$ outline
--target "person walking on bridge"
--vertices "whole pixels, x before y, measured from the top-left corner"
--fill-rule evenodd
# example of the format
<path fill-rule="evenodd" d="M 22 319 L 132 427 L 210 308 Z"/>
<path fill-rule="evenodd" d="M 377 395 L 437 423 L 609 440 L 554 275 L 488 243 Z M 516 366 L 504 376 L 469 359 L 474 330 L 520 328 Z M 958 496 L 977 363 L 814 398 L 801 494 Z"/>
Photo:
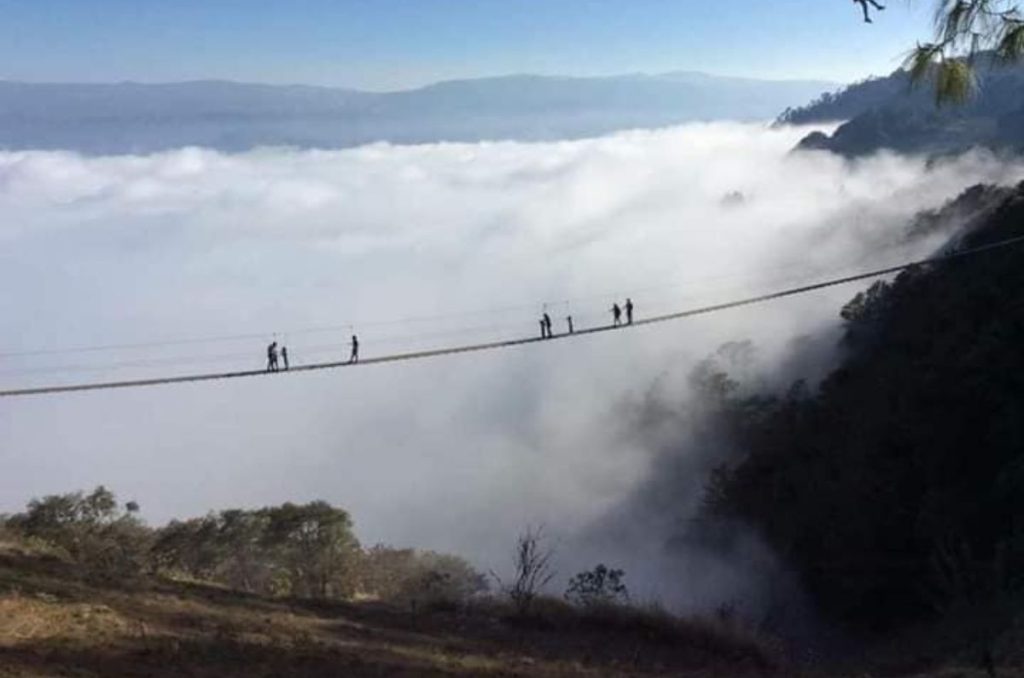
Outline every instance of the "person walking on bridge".
<path fill-rule="evenodd" d="M 621 321 L 622 311 L 620 307 L 617 302 L 614 303 L 612 308 L 613 320 L 613 326 L 617 327 L 621 325 Z"/>
<path fill-rule="evenodd" d="M 552 321 L 548 313 L 544 312 L 542 321 L 544 326 L 545 334 L 546 338 L 553 338 Z"/>
<path fill-rule="evenodd" d="M 566 319 L 568 327 L 568 334 L 574 334 L 574 327 L 573 318 L 570 314 Z"/>
<path fill-rule="evenodd" d="M 286 346 L 282 345 L 281 350 L 281 359 L 283 363 L 284 370 L 287 371 L 289 370 L 289 361 L 288 354 Z"/>
<path fill-rule="evenodd" d="M 634 307 L 633 303 L 630 298 L 627 298 L 625 305 L 626 316 L 627 320 L 626 321 L 628 325 L 633 324 L 633 313 Z"/>
<path fill-rule="evenodd" d="M 358 339 L 356 335 L 352 335 L 351 342 L 351 351 L 350 355 L 349 364 L 353 364 L 358 363 L 359 359 L 359 343 Z"/>
<path fill-rule="evenodd" d="M 277 342 L 273 341 L 267 348 L 267 365 L 266 372 L 278 371 L 278 359 Z"/>

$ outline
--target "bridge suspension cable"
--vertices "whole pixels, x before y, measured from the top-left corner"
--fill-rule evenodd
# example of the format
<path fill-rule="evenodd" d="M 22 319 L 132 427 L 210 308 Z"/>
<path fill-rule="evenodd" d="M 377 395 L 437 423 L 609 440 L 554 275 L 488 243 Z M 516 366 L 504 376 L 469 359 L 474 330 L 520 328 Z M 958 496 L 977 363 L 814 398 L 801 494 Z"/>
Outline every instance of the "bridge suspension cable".
<path fill-rule="evenodd" d="M 648 300 L 650 291 L 658 291 L 666 299 L 668 290 L 705 290 L 709 284 L 744 277 L 734 272 L 727 272 L 683 280 L 665 281 L 613 292 L 609 291 L 529 303 L 522 302 L 444 313 L 409 315 L 401 317 L 366 319 L 351 319 L 338 323 L 288 328 L 266 328 L 261 331 L 236 332 L 206 335 L 174 336 L 145 340 L 110 342 L 85 345 L 46 346 L 24 349 L 0 349 L 0 360 L 51 356 L 97 354 L 119 352 L 144 352 L 149 350 L 247 342 L 264 339 L 269 336 L 285 336 L 292 337 L 339 333 L 352 334 L 357 328 L 360 333 L 371 328 L 438 324 L 458 319 L 506 315 L 510 313 L 532 313 L 540 306 L 546 308 L 573 308 L 599 301 L 602 305 L 623 297 L 643 297 Z M 777 280 L 780 284 L 788 284 L 815 275 L 823 274 L 824 270 L 809 270 L 798 276 L 793 276 L 793 267 L 799 262 L 788 262 L 772 268 L 769 272 L 786 273 Z M 424 331 L 412 334 L 392 335 L 374 339 L 373 345 L 425 337 Z M 447 330 L 429 333 L 434 336 L 453 335 L 484 327 L 452 328 L 446 323 Z M 59 367 L 24 370 L 0 370 L 1 374 L 60 371 Z M 107 369 L 103 366 L 86 366 L 70 365 L 69 371 L 94 371 Z M 492 319 L 486 327 L 500 329 Z M 506 329 L 516 326 L 503 320 Z M 188 363 L 187 359 L 175 362 Z"/>
<path fill-rule="evenodd" d="M 191 374 L 175 376 L 66 384 L 0 390 L 0 397 L 15 397 L 175 384 L 267 376 L 366 366 L 407 361 L 579 338 L 589 335 L 641 327 L 753 305 L 851 283 L 881 277 L 916 267 L 940 263 L 1024 244 L 1024 235 L 988 244 L 874 270 L 830 279 L 760 295 L 638 319 L 629 324 L 579 328 L 572 334 L 564 333 L 545 338 L 535 336 L 398 353 L 365 358 L 356 362 L 332 361 L 292 366 L 286 371 L 246 370 Z"/>

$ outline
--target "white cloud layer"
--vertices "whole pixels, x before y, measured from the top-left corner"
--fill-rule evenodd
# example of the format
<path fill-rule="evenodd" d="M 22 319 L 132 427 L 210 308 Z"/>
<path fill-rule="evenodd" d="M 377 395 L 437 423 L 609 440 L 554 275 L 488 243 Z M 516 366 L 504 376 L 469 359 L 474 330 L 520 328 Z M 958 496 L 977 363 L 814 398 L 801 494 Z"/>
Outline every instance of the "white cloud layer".
<path fill-rule="evenodd" d="M 927 252 L 940 241 L 905 243 L 903 225 L 917 210 L 938 206 L 972 183 L 1017 181 L 1023 172 L 980 154 L 937 164 L 885 155 L 851 163 L 827 155 L 787 153 L 806 130 L 774 130 L 733 123 L 625 133 L 579 142 L 374 146 L 335 152 L 268 150 L 232 156 L 192 148 L 146 157 L 85 158 L 71 153 L 0 153 L 0 352 L 242 335 L 245 339 L 161 347 L 0 358 L 0 385 L 11 386 L 259 366 L 273 333 L 288 345 L 293 363 L 346 357 L 350 324 L 359 332 L 365 355 L 534 333 L 545 301 L 559 331 L 570 312 L 579 326 L 607 322 L 610 303 L 631 294 L 642 316 L 895 262 Z M 751 338 L 769 364 L 797 337 L 828 329 L 854 286 L 766 305 L 627 332 L 498 352 L 336 372 L 0 401 L 0 511 L 19 509 L 31 496 L 107 484 L 125 499 L 135 498 L 154 522 L 220 508 L 323 498 L 351 509 L 363 540 L 458 551 L 484 567 L 501 567 L 518 529 L 543 522 L 558 537 L 565 571 L 577 565 L 576 539 L 643 488 L 657 457 L 624 414 L 666 373 L 673 379 L 726 340 Z M 611 565 L 647 548 L 656 553 L 661 534 L 638 529 L 637 537 L 603 545 Z"/>

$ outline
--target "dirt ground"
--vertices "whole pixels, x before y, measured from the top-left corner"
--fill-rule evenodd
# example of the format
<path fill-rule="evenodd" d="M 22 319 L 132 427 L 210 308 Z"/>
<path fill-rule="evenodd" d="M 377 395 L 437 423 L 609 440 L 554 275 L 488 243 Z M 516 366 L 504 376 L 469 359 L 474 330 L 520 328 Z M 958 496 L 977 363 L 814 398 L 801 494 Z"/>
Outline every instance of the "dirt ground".
<path fill-rule="evenodd" d="M 128 582 L 99 582 L 80 578 L 73 567 L 57 558 L 0 548 L 0 676 L 630 676 L 713 676 L 780 675 L 774 659 L 754 641 L 704 622 L 670 624 L 652 617 L 629 619 L 567 619 L 564 614 L 516 621 L 499 608 L 479 606 L 468 609 L 417 613 L 376 603 L 330 603 L 269 599 L 205 585 L 158 579 Z"/>
<path fill-rule="evenodd" d="M 989 678 L 981 666 L 888 670 L 875 667 L 844 670 L 796 666 L 777 646 L 735 628 L 708 620 L 681 620 L 661 613 L 614 611 L 584 615 L 563 604 L 544 607 L 528 619 L 519 618 L 499 603 L 479 604 L 456 610 L 417 612 L 372 602 L 350 603 L 271 599 L 207 585 L 154 578 L 126 581 L 99 581 L 82 577 L 74 566 L 55 557 L 0 543 L 0 676 L 133 676 L 158 678 L 168 676 L 275 676 L 523 676 L 672 676 L 693 677 L 800 676 L 808 678 L 880 678 L 887 676 L 946 678 Z M 1024 678 L 1024 670 L 999 667 L 999 678 Z"/>

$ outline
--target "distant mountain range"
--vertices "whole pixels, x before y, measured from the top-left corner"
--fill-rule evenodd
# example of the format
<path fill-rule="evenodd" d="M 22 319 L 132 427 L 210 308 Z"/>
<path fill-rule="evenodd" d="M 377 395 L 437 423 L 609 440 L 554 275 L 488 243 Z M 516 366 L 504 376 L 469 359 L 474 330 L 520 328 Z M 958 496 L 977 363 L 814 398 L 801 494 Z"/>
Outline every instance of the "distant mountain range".
<path fill-rule="evenodd" d="M 165 84 L 51 84 L 0 82 L 0 149 L 64 149 L 93 154 L 144 153 L 191 145 L 236 152 L 267 145 L 338 148 L 378 141 L 410 143 L 496 139 L 545 140 L 578 138 L 629 128 L 661 126 L 697 120 L 762 120 L 774 118 L 780 111 L 835 87 L 834 83 L 814 81 L 767 81 L 680 72 L 666 74 L 584 78 L 526 75 L 443 82 L 414 90 L 379 93 L 325 87 L 248 84 L 223 81 L 200 81 Z"/>
<path fill-rule="evenodd" d="M 913 86 L 906 71 L 898 70 L 888 76 L 855 84 L 837 93 L 824 95 L 807 106 L 788 110 L 779 118 L 778 124 L 808 124 L 826 121 L 846 121 L 831 136 L 816 132 L 805 138 L 799 146 L 804 149 L 828 150 L 849 157 L 861 156 L 885 149 L 899 152 L 935 155 L 958 153 L 973 147 L 985 147 L 999 151 L 1018 152 L 1024 148 L 1024 67 L 1001 65 L 990 59 L 982 59 L 977 66 L 978 88 L 975 96 L 964 105 L 937 105 L 931 83 Z"/>

